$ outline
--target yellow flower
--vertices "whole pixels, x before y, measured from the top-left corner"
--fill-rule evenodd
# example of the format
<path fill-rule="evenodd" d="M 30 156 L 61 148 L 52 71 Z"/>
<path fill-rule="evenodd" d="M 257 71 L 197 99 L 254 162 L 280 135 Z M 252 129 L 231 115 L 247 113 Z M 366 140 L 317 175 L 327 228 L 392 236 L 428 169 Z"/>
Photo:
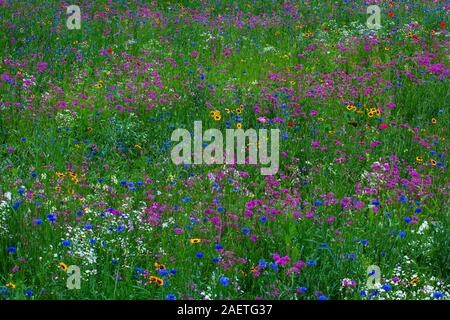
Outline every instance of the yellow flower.
<path fill-rule="evenodd" d="M 164 283 L 163 279 L 157 277 L 155 281 L 157 283 L 158 287 L 161 287 Z"/>
<path fill-rule="evenodd" d="M 242 124 L 241 123 L 237 123 L 236 125 L 237 129 L 242 129 Z"/>
<path fill-rule="evenodd" d="M 68 267 L 64 262 L 60 262 L 59 265 L 60 268 L 65 272 L 67 271 Z"/>
<path fill-rule="evenodd" d="M 215 121 L 220 121 L 221 119 L 221 115 L 219 114 L 217 115 L 215 115 L 214 118 Z"/>
<path fill-rule="evenodd" d="M 431 162 L 432 166 L 436 166 L 437 165 L 437 161 L 433 159 L 431 159 Z"/>
<path fill-rule="evenodd" d="M 191 244 L 196 244 L 201 242 L 201 239 L 197 238 L 194 238 L 190 240 Z"/>
<path fill-rule="evenodd" d="M 6 284 L 6 286 L 11 288 L 14 289 L 16 288 L 16 285 L 10 282 Z"/>
<path fill-rule="evenodd" d="M 56 172 L 56 175 L 60 178 L 62 178 L 66 176 L 62 173 L 58 172 Z"/>
<path fill-rule="evenodd" d="M 431 119 L 432 124 L 436 124 L 437 122 L 438 121 L 434 118 Z"/>
<path fill-rule="evenodd" d="M 61 187 L 60 186 L 56 186 L 55 189 L 56 191 L 60 191 L 61 189 Z"/>
<path fill-rule="evenodd" d="M 417 155 L 416 160 L 419 164 L 423 161 L 423 158 L 420 156 L 418 156 Z"/>
<path fill-rule="evenodd" d="M 154 282 L 156 282 L 158 286 L 158 287 L 162 286 L 164 282 L 163 279 L 153 276 L 150 276 L 149 279 L 149 281 Z"/>
<path fill-rule="evenodd" d="M 73 172 L 71 172 L 68 174 L 72 177 L 77 177 L 77 174 Z"/>
<path fill-rule="evenodd" d="M 158 269 L 163 270 L 161 269 L 166 269 L 166 266 L 164 264 L 160 264 L 157 262 L 155 262 L 154 265 L 155 268 Z"/>
<path fill-rule="evenodd" d="M 141 146 L 136 144 L 134 147 L 134 148 L 138 149 L 142 149 L 142 147 Z"/>
<path fill-rule="evenodd" d="M 420 279 L 418 277 L 414 277 L 410 282 L 411 285 L 414 285 L 420 282 Z"/>
<path fill-rule="evenodd" d="M 370 111 L 368 114 L 369 117 L 373 117 L 374 116 L 374 112 Z"/>

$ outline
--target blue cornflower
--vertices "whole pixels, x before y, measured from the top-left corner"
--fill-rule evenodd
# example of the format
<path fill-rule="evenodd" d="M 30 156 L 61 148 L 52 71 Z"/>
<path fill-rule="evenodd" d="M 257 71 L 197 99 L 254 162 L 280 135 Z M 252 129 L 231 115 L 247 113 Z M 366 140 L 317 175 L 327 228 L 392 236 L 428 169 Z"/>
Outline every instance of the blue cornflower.
<path fill-rule="evenodd" d="M 363 297 L 366 296 L 366 291 L 365 290 L 361 290 L 359 293 L 359 295 Z"/>
<path fill-rule="evenodd" d="M 22 203 L 23 202 L 15 202 L 13 206 L 12 205 L 13 209 L 18 209 L 19 207 Z"/>
<path fill-rule="evenodd" d="M 35 225 L 39 225 L 43 223 L 42 219 L 36 219 L 33 221 Z"/>
<path fill-rule="evenodd" d="M 32 296 L 33 294 L 34 293 L 30 290 L 28 290 L 24 293 L 28 296 Z"/>
<path fill-rule="evenodd" d="M 242 231 L 244 234 L 248 234 L 250 231 L 247 227 L 243 227 L 242 230 Z"/>
<path fill-rule="evenodd" d="M 409 217 L 405 217 L 404 220 L 404 222 L 409 223 L 411 222 L 411 218 Z"/>
<path fill-rule="evenodd" d="M 386 291 L 390 291 L 392 289 L 390 285 L 386 284 L 384 284 L 381 288 Z"/>
<path fill-rule="evenodd" d="M 276 263 L 270 263 L 270 267 L 275 271 L 279 270 L 278 269 L 278 264 Z"/>
<path fill-rule="evenodd" d="M 56 216 L 52 214 L 47 214 L 47 216 L 48 220 L 52 222 L 56 221 Z"/>
<path fill-rule="evenodd" d="M 364 245 L 367 245 L 368 241 L 364 239 L 359 241 L 361 242 L 360 243 Z"/>
<path fill-rule="evenodd" d="M 63 242 L 62 240 L 62 245 L 65 246 L 70 246 L 71 245 L 71 241 L 69 240 L 64 240 Z"/>
<path fill-rule="evenodd" d="M 9 247 L 8 246 L 7 251 L 12 253 L 17 251 L 17 248 L 15 247 Z"/>
<path fill-rule="evenodd" d="M 316 200 L 314 204 L 317 206 L 322 205 L 322 202 L 320 200 Z"/>
<path fill-rule="evenodd" d="M 168 294 L 166 297 L 167 300 L 176 300 L 176 296 L 172 294 Z"/>
<path fill-rule="evenodd" d="M 266 268 L 268 263 L 263 259 L 260 259 L 258 265 L 262 268 Z"/>
<path fill-rule="evenodd" d="M 229 278 L 228 277 L 224 277 L 224 276 L 220 278 L 220 284 L 224 286 L 228 286 L 229 282 Z"/>
<path fill-rule="evenodd" d="M 322 295 L 318 297 L 318 300 L 328 300 L 328 298 L 326 296 Z"/>
<path fill-rule="evenodd" d="M 260 219 L 261 224 L 262 223 L 265 223 L 267 221 L 267 217 L 266 216 L 262 216 Z"/>
<path fill-rule="evenodd" d="M 433 295 L 434 298 L 439 299 L 443 297 L 443 294 L 440 292 L 435 292 Z"/>
<path fill-rule="evenodd" d="M 223 249 L 223 248 L 221 244 L 215 244 L 215 249 L 218 250 Z"/>
<path fill-rule="evenodd" d="M 406 237 L 406 232 L 404 231 L 400 231 L 398 235 L 399 235 L 400 238 L 402 238 Z"/>
<path fill-rule="evenodd" d="M 169 273 L 169 271 L 165 269 L 160 269 L 159 272 L 160 275 L 163 276 L 163 277 L 168 275 Z"/>
<path fill-rule="evenodd" d="M 316 265 L 316 261 L 314 260 L 310 260 L 309 262 L 308 260 L 308 265 L 311 266 L 315 266 Z"/>
<path fill-rule="evenodd" d="M 203 252 L 199 252 L 195 255 L 199 258 L 203 258 L 204 256 Z"/>

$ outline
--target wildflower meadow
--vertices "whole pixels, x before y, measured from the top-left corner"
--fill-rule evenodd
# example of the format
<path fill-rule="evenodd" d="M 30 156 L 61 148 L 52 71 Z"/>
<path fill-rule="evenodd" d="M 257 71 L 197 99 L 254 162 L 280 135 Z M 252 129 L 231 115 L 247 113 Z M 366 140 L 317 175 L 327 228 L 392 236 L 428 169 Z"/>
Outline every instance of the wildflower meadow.
<path fill-rule="evenodd" d="M 449 166 L 450 136 L 450 41 L 448 28 L 450 4 L 449 0 L 326 0 L 198 0 L 194 1 L 66 0 L 0 0 L 0 300 L 84 300 L 450 300 Z"/>

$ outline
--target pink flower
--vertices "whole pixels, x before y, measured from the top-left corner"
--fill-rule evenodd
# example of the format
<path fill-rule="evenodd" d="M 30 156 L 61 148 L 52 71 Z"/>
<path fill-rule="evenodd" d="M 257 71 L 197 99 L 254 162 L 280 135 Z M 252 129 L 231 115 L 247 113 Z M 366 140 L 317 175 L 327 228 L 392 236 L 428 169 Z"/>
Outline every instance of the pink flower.
<path fill-rule="evenodd" d="M 354 287 L 356 286 L 356 282 L 353 280 L 346 278 L 341 281 L 341 285 L 345 287 Z"/>
<path fill-rule="evenodd" d="M 389 125 L 385 123 L 381 123 L 383 124 L 380 124 L 379 128 L 383 130 L 383 129 L 387 129 L 389 126 Z"/>
<path fill-rule="evenodd" d="M 316 141 L 312 141 L 311 146 L 315 147 L 319 147 L 320 146 L 320 142 Z"/>
<path fill-rule="evenodd" d="M 254 213 L 253 212 L 249 210 L 245 210 L 244 213 L 246 215 L 250 217 L 253 216 Z"/>
<path fill-rule="evenodd" d="M 258 121 L 262 123 L 266 123 L 267 121 L 268 120 L 264 117 L 261 117 L 257 118 Z"/>
<path fill-rule="evenodd" d="M 397 105 L 393 102 L 390 102 L 384 106 L 388 107 L 386 108 L 393 108 Z"/>

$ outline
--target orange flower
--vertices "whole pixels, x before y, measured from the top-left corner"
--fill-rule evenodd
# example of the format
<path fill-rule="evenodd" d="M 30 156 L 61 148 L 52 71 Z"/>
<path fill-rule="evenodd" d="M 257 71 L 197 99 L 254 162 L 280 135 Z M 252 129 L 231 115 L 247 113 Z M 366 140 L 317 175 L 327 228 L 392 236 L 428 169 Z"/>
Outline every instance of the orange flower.
<path fill-rule="evenodd" d="M 66 176 L 62 173 L 58 172 L 56 172 L 56 175 L 60 178 L 62 178 Z"/>
<path fill-rule="evenodd" d="M 16 285 L 10 282 L 6 284 L 6 286 L 11 288 L 14 289 L 16 288 Z"/>
<path fill-rule="evenodd" d="M 155 282 L 158 286 L 159 287 L 163 285 L 164 284 L 164 280 L 160 278 L 154 276 L 150 276 L 149 279 L 150 282 Z"/>

